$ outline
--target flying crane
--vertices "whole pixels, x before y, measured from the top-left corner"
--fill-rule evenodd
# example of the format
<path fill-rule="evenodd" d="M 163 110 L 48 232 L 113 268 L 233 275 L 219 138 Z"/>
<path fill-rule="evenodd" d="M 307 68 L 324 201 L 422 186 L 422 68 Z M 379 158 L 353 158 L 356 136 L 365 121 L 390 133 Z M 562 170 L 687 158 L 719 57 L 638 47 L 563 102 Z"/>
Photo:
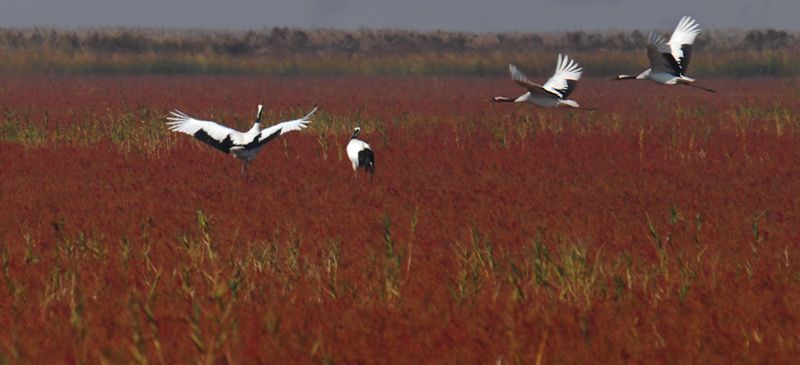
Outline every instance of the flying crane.
<path fill-rule="evenodd" d="M 647 79 L 660 84 L 667 85 L 682 84 L 695 87 L 710 92 L 717 92 L 714 90 L 693 84 L 695 79 L 686 76 L 692 52 L 692 46 L 701 29 L 695 19 L 689 16 L 684 16 L 678 24 L 669 41 L 665 43 L 664 37 L 651 31 L 649 36 L 647 48 L 647 55 L 650 62 L 651 68 L 636 76 L 632 75 L 618 75 L 614 80 L 625 80 L 630 79 L 643 80 Z"/>
<path fill-rule="evenodd" d="M 544 108 L 553 108 L 561 105 L 565 105 L 573 108 L 590 109 L 592 108 L 581 108 L 576 101 L 567 99 L 567 98 L 575 89 L 582 73 L 582 69 L 577 62 L 559 54 L 555 74 L 543 85 L 539 85 L 528 80 L 513 64 L 509 64 L 509 68 L 513 80 L 519 85 L 529 91 L 515 99 L 499 96 L 495 97 L 490 101 L 497 102 L 526 102 Z"/>
<path fill-rule="evenodd" d="M 244 133 L 218 124 L 214 122 L 196 119 L 176 109 L 170 112 L 171 116 L 167 117 L 168 130 L 185 133 L 193 136 L 200 141 L 227 154 L 231 154 L 235 157 L 243 161 L 241 177 L 246 176 L 247 163 L 255 158 L 256 154 L 263 148 L 266 143 L 285 133 L 306 128 L 311 121 L 307 119 L 312 116 L 317 109 L 317 106 L 303 118 L 282 122 L 262 130 L 260 126 L 263 104 L 259 104 L 257 116 L 252 128 Z"/>

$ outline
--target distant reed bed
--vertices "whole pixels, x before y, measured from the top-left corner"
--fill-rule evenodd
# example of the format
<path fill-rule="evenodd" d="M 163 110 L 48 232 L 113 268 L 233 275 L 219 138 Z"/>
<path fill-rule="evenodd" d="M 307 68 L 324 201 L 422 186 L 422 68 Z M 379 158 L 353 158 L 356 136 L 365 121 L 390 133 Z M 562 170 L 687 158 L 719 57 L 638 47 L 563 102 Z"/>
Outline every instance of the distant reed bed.
<path fill-rule="evenodd" d="M 42 28 L 16 29 L 0 29 L 0 73 L 31 75 L 52 74 L 209 75 L 306 76 L 346 75 L 496 76 L 507 73 L 507 63 L 519 64 L 529 74 L 545 74 L 553 70 L 556 53 L 568 53 L 584 66 L 586 76 L 601 77 L 642 71 L 648 65 L 644 52 L 648 33 L 639 31 L 567 32 L 537 34 L 513 33 L 426 32 L 364 29 L 353 31 L 329 29 L 304 29 L 277 28 L 238 32 L 191 29 L 110 28 L 73 31 Z M 800 75 L 800 65 L 794 59 L 800 49 L 800 38 L 797 34 L 773 30 L 704 30 L 696 40 L 690 75 L 702 77 L 744 77 L 759 76 L 790 77 Z"/>

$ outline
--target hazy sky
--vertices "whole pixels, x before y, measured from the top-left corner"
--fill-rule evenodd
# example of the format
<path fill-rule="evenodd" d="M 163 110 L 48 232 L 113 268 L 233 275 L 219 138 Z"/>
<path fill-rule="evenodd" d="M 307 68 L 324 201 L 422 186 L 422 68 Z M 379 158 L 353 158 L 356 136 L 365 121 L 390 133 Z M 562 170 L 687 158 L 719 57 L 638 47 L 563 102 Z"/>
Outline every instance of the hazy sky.
<path fill-rule="evenodd" d="M 275 1 L 241 0 L 1 0 L 0 5 L 0 27 L 51 27 L 71 29 L 112 26 L 227 29 L 236 30 L 283 27 L 356 29 L 360 27 L 424 30 L 459 30 L 477 32 L 517 31 L 524 32 L 619 29 L 672 29 L 683 15 L 693 15 L 705 29 L 738 27 L 743 29 L 766 28 L 800 31 L 800 0 L 506 0 L 297 0 Z"/>

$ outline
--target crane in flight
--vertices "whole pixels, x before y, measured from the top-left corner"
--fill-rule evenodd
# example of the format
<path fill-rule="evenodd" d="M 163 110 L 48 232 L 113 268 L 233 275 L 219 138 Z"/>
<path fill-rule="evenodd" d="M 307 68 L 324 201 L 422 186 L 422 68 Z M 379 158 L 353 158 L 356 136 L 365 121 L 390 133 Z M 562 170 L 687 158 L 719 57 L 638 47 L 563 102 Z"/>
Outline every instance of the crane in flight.
<path fill-rule="evenodd" d="M 220 125 L 214 122 L 196 119 L 176 109 L 170 112 L 171 116 L 167 117 L 168 130 L 185 133 L 193 136 L 200 141 L 227 154 L 231 154 L 235 157 L 243 161 L 241 177 L 246 176 L 247 163 L 255 158 L 257 154 L 268 142 L 285 133 L 306 128 L 307 124 L 311 122 L 308 118 L 312 116 L 317 109 L 317 106 L 303 118 L 281 122 L 262 130 L 260 126 L 263 104 L 259 104 L 256 120 L 250 130 L 242 132 Z"/>
<path fill-rule="evenodd" d="M 516 102 L 514 103 L 526 102 L 544 108 L 552 108 L 562 105 L 574 108 L 589 109 L 594 108 L 582 108 L 576 101 L 567 99 L 567 98 L 575 89 L 582 73 L 582 69 L 577 62 L 568 58 L 568 56 L 559 54 L 555 74 L 543 85 L 539 85 L 528 80 L 513 64 L 509 64 L 509 68 L 513 80 L 519 85 L 528 90 L 526 93 L 514 99 L 501 96 L 494 97 L 491 101 L 496 102 Z"/>
<path fill-rule="evenodd" d="M 689 16 L 683 16 L 667 43 L 661 35 L 651 31 L 648 39 L 647 54 L 651 67 L 638 75 L 618 75 L 614 80 L 626 80 L 630 79 L 643 80 L 650 80 L 656 83 L 666 85 L 683 84 L 711 92 L 717 91 L 693 84 L 695 79 L 686 76 L 692 52 L 692 46 L 701 29 L 695 19 Z"/>

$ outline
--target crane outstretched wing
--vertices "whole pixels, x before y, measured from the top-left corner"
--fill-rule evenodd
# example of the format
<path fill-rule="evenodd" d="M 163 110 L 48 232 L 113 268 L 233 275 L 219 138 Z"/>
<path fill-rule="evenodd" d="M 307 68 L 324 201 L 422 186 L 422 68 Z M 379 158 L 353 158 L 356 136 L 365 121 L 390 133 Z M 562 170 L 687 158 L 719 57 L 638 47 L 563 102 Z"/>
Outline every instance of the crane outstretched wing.
<path fill-rule="evenodd" d="M 255 148 L 263 145 L 283 134 L 291 131 L 300 130 L 307 127 L 307 124 L 311 122 L 308 118 L 309 118 L 315 113 L 318 108 L 316 105 L 312 111 L 302 118 L 294 120 L 285 121 L 261 130 L 259 139 L 247 145 L 244 148 Z"/>
<path fill-rule="evenodd" d="M 647 49 L 649 58 L 653 72 L 664 72 L 679 76 L 684 75 L 687 71 L 691 56 L 691 51 L 693 43 L 700 31 L 699 24 L 692 18 L 688 16 L 684 16 L 678 24 L 669 41 L 666 43 L 663 37 L 653 32 L 650 33 Z"/>
<path fill-rule="evenodd" d="M 563 56 L 559 53 L 555 74 L 544 84 L 543 88 L 553 93 L 558 94 L 560 98 L 565 99 L 574 91 L 581 76 L 582 70 L 578 63 L 571 59 L 566 55 Z"/>
<path fill-rule="evenodd" d="M 176 109 L 175 111 L 170 112 L 171 116 L 167 117 L 168 130 L 185 133 L 193 136 L 198 140 L 211 146 L 225 153 L 230 153 L 230 149 L 234 145 L 234 141 L 241 139 L 242 133 L 233 129 L 223 126 L 211 121 L 199 120 L 192 117 Z"/>
<path fill-rule="evenodd" d="M 511 73 L 513 80 L 519 85 L 523 87 L 528 90 L 531 94 L 546 95 L 553 95 L 553 93 L 547 90 L 542 86 L 528 80 L 525 75 L 520 72 L 513 64 L 509 64 L 509 69 Z"/>
<path fill-rule="evenodd" d="M 691 56 L 691 52 L 692 46 L 697 36 L 701 30 L 696 20 L 688 16 L 684 16 L 680 21 L 672 35 L 668 43 L 673 59 L 677 62 L 681 69 L 681 74 L 686 73 Z"/>

